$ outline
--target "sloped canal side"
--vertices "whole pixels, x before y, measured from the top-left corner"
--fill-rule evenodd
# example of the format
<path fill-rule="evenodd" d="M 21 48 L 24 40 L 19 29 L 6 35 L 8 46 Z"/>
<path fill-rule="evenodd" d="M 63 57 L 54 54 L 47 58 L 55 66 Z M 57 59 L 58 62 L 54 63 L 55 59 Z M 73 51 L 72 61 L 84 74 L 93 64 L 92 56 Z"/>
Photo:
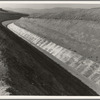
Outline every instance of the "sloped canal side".
<path fill-rule="evenodd" d="M 24 95 L 22 94 L 31 95 L 70 95 L 86 95 L 84 96 L 93 95 L 97 95 L 96 93 L 84 84 L 79 80 L 66 71 L 57 64 L 42 53 L 35 48 L 31 46 L 25 41 L 20 38 L 10 31 L 5 28 L 4 28 L 3 32 L 5 29 L 7 33 L 4 33 L 8 35 L 7 38 L 7 42 L 6 51 L 4 55 L 6 59 L 6 63 L 8 64 L 8 68 L 9 68 L 8 73 L 9 79 L 5 82 L 11 87 L 7 90 L 12 94 L 19 94 Z"/>

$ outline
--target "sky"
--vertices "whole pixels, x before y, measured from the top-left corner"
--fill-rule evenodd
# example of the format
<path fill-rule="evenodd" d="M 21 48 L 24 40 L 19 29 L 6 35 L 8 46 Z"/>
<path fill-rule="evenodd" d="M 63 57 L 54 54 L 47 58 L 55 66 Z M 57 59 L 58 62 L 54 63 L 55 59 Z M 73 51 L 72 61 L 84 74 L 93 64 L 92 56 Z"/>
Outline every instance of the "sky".
<path fill-rule="evenodd" d="M 85 8 L 85 9 L 89 8 L 93 8 L 100 7 L 100 4 L 18 4 L 14 3 L 12 4 L 8 3 L 10 4 L 4 3 L 0 3 L 0 8 L 26 8 L 39 9 L 51 8 L 58 7 L 65 7 L 78 8 Z"/>

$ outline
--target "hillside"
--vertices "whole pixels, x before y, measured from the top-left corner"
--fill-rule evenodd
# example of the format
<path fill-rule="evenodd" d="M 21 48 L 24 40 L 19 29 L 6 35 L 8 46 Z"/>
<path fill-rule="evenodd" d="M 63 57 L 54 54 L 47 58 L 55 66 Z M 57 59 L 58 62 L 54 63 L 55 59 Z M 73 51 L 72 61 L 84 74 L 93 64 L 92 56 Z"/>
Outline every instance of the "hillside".
<path fill-rule="evenodd" d="M 26 14 L 31 14 L 36 12 L 39 11 L 34 9 L 28 8 L 6 8 L 4 9 L 10 12 L 13 12 Z"/>
<path fill-rule="evenodd" d="M 25 14 L 17 13 L 5 10 L 1 8 L 0 9 L 0 22 L 2 22 L 6 20 L 15 19 L 17 19 L 23 16 L 28 16 L 28 14 Z"/>
<path fill-rule="evenodd" d="M 99 15 L 100 17 L 100 8 L 96 9 L 95 8 L 93 9 L 94 8 L 90 9 L 80 9 L 76 8 L 78 9 L 68 8 L 51 8 L 53 9 L 48 9 L 39 11 L 35 13 L 33 12 L 34 13 L 30 15 L 31 18 L 35 18 L 33 17 L 38 18 L 42 18 L 55 19 L 59 19 L 74 20 L 80 20 L 95 21 L 99 21 L 100 19 Z"/>
<path fill-rule="evenodd" d="M 30 16 L 28 17 L 35 18 L 41 18 L 56 19 L 60 19 L 73 20 L 71 19 L 76 20 L 85 20 L 90 21 L 88 20 L 93 21 L 98 21 L 100 20 L 99 15 L 100 17 L 100 8 L 83 9 L 77 8 L 73 8 L 75 9 L 71 8 L 63 7 L 64 8 L 56 7 L 58 8 L 44 9 L 38 9 L 24 8 L 12 8 L 14 9 L 10 8 L 5 8 L 9 11 L 10 11 L 22 13 L 29 14 Z"/>
<path fill-rule="evenodd" d="M 85 56 L 90 59 L 100 63 L 100 53 L 99 55 L 100 47 L 100 36 L 99 32 L 100 30 L 100 26 L 99 19 L 100 19 L 99 15 L 100 9 L 74 9 L 68 8 L 67 10 L 64 8 L 54 8 L 52 9 L 47 9 L 41 12 L 32 14 L 26 18 L 22 18 L 15 22 L 15 24 L 16 24 L 34 33 L 38 34 L 51 40 L 58 44 L 59 44 L 82 55 Z"/>

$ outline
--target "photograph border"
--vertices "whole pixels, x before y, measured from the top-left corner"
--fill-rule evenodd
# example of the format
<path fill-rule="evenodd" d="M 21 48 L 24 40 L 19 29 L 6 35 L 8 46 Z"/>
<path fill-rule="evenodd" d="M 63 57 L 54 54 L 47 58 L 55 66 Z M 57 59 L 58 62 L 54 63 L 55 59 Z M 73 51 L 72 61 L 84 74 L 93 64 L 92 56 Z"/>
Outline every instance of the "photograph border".
<path fill-rule="evenodd" d="M 64 1 L 56 0 L 58 1 L 54 0 L 56 1 L 52 0 L 47 0 L 49 1 L 45 0 L 28 0 L 30 1 L 24 0 L 19 1 L 21 0 L 9 0 L 11 1 L 7 0 L 9 1 L 5 0 L 0 0 L 0 3 L 7 3 L 8 4 L 13 3 L 11 4 L 15 3 L 20 4 L 18 3 L 22 4 L 20 3 L 25 4 L 33 4 L 31 3 L 38 4 L 100 4 L 100 1 L 99 0 L 93 1 L 95 0 L 87 0 L 89 1 L 85 0 L 81 0 L 83 1 L 77 0 L 78 1 L 72 0 L 62 0 Z M 20 96 L 16 95 L 18 96 L 0 96 L 0 99 L 17 99 L 15 100 L 20 99 L 50 99 L 48 100 L 53 99 L 60 99 L 58 100 L 62 99 L 75 100 L 75 99 L 84 100 L 85 99 L 86 100 L 86 99 L 90 100 L 93 99 L 91 100 L 100 99 L 100 97 L 98 96 Z"/>

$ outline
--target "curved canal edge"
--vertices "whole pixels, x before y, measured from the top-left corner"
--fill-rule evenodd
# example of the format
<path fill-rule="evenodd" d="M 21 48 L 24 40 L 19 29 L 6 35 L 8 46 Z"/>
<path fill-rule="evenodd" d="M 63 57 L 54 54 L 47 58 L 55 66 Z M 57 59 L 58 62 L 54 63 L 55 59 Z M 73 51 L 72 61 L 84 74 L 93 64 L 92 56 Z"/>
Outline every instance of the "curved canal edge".
<path fill-rule="evenodd" d="M 72 74 L 79 79 L 84 83 L 95 91 L 99 94 L 100 94 L 100 85 L 99 81 L 100 74 L 99 72 L 100 64 L 94 62 L 88 59 L 81 56 L 82 55 L 77 54 L 74 52 L 60 46 L 55 44 L 56 43 L 54 43 L 43 38 L 38 36 L 35 34 L 31 33 L 28 31 L 19 27 L 12 23 L 7 26 L 7 27 L 16 34 L 20 37 L 22 38 L 30 44 L 49 57 L 57 63 L 62 67 Z M 88 72 L 91 71 L 90 73 Z"/>

